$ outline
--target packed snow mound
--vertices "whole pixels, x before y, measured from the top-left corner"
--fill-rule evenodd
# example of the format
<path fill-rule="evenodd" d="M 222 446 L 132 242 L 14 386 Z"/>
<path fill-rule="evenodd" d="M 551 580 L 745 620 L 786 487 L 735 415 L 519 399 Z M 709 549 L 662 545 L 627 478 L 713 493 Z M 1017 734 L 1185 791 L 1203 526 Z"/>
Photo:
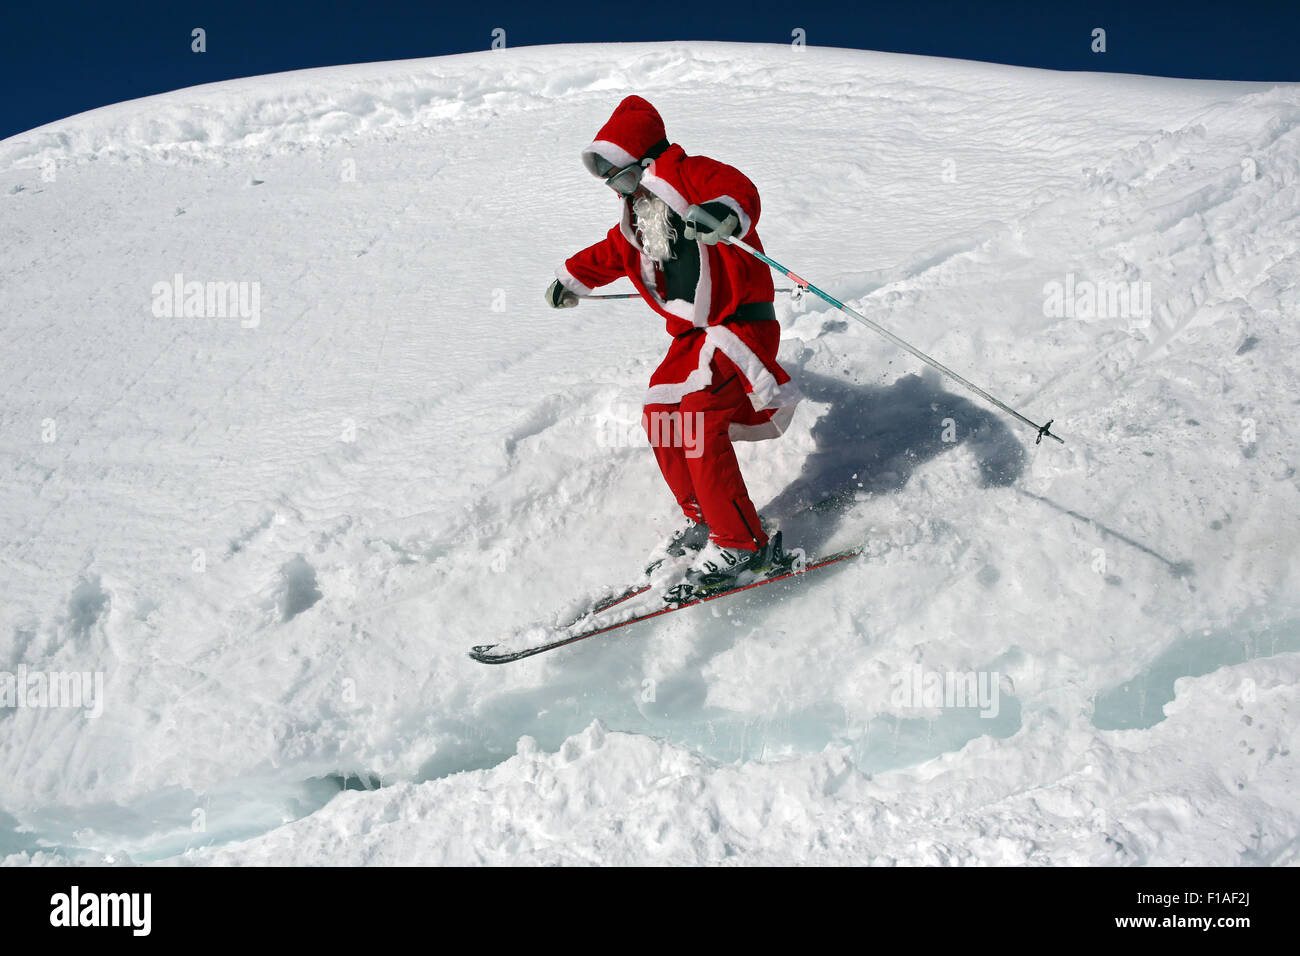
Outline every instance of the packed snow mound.
<path fill-rule="evenodd" d="M 818 755 L 724 764 L 660 739 L 609 731 L 598 720 L 552 753 L 542 752 L 531 737 L 520 738 L 517 754 L 495 767 L 419 784 L 399 784 L 376 793 L 349 792 L 310 817 L 247 842 L 192 854 L 187 862 L 226 865 L 310 865 L 323 859 L 339 865 L 620 864 L 634 865 L 783 864 L 793 859 L 820 865 L 1044 865 L 1048 864 L 1251 865 L 1300 861 L 1300 844 L 1272 845 L 1261 835 L 1294 826 L 1290 796 L 1300 782 L 1289 748 L 1294 745 L 1300 654 L 1286 654 L 1178 682 L 1178 697 L 1165 708 L 1169 718 L 1149 732 L 1104 733 L 1080 727 L 1066 731 L 1051 722 L 1025 730 L 1020 748 L 984 736 L 955 755 L 873 777 L 860 772 L 845 749 L 830 747 Z M 1023 792 L 1026 758 L 1045 789 Z M 1202 736 L 1207 721 L 1228 731 L 1208 748 Z M 1116 778 L 1128 781 L 1118 794 L 1109 785 Z"/>
<path fill-rule="evenodd" d="M 0 490 L 0 674 L 97 674 L 99 706 L 0 706 L 0 851 L 10 862 L 292 859 L 297 862 L 829 861 L 1224 863 L 1292 861 L 1300 824 L 1292 752 L 1300 626 L 1296 325 L 1300 271 L 1300 88 L 1045 72 L 851 51 L 716 44 L 532 48 L 242 80 L 101 109 L 0 143 L 0 305 L 6 326 L 0 442 L 11 477 Z M 590 303 L 556 314 L 540 301 L 554 265 L 607 230 L 615 204 L 576 158 L 616 102 L 631 91 L 655 101 L 675 141 L 743 168 L 764 196 L 760 230 L 769 253 L 1065 437 L 1046 444 L 834 310 L 781 297 L 782 361 L 808 396 L 785 437 L 739 451 L 761 512 L 812 553 L 865 543 L 865 557 L 783 596 L 758 592 L 499 669 L 470 662 L 465 650 L 566 613 L 632 576 L 674 516 L 636 421 L 646 381 L 668 340 L 643 303 Z M 169 313 L 172 286 L 194 281 L 239 289 L 229 315 Z"/>

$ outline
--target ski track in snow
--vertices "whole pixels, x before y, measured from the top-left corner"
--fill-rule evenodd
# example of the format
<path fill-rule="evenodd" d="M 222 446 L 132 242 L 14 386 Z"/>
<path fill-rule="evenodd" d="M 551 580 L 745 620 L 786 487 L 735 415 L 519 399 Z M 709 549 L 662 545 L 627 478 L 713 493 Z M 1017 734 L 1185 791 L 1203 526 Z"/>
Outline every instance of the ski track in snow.
<path fill-rule="evenodd" d="M 0 708 L 0 856 L 5 862 L 364 863 L 1296 863 L 1300 829 L 1293 749 L 1300 672 L 1295 331 L 1300 245 L 1300 88 L 1047 72 L 853 51 L 716 44 L 628 44 L 524 49 L 239 80 L 109 107 L 0 142 L 0 313 L 3 319 L 0 671 L 102 671 L 105 713 L 92 721 L 75 709 Z M 615 209 L 576 158 L 619 97 L 636 90 L 658 105 L 676 142 L 740 166 L 763 193 L 762 235 L 770 254 L 1062 435 L 1068 444 L 1033 446 L 1032 435 L 814 299 L 799 313 L 782 297 L 783 359 L 810 397 L 781 441 L 739 449 L 755 500 L 811 553 L 869 540 L 869 554 L 786 600 L 759 592 L 497 669 L 470 662 L 465 649 L 564 614 L 629 577 L 672 520 L 671 502 L 636 429 L 641 394 L 668 338 L 642 303 L 589 303 L 559 315 L 540 302 L 554 265 L 607 230 Z M 261 282 L 261 320 L 153 317 L 151 287 L 179 272 L 188 279 Z M 1151 283 L 1150 320 L 1045 317 L 1044 283 L 1081 279 Z M 900 705 L 894 691 L 912 669 L 1000 674 L 999 713 Z M 849 498 L 838 511 L 800 518 L 800 506 L 833 492 Z"/>

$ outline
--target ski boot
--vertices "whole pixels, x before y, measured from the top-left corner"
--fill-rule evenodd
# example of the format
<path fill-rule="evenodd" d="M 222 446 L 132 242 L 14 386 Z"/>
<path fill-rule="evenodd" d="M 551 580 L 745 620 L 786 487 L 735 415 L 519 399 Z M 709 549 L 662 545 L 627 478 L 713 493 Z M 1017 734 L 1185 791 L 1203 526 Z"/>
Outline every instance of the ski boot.
<path fill-rule="evenodd" d="M 781 532 L 777 531 L 771 535 L 763 548 L 755 550 L 725 548 L 710 540 L 701 550 L 680 581 L 664 590 L 665 603 L 676 605 L 694 600 L 700 600 L 765 578 L 798 570 L 805 559 L 802 551 L 786 552 L 782 544 Z"/>
<path fill-rule="evenodd" d="M 676 530 L 661 542 L 648 556 L 645 571 L 647 579 L 652 578 L 671 559 L 684 557 L 689 553 L 693 554 L 701 550 L 708 542 L 709 528 L 705 523 L 690 522 Z"/>

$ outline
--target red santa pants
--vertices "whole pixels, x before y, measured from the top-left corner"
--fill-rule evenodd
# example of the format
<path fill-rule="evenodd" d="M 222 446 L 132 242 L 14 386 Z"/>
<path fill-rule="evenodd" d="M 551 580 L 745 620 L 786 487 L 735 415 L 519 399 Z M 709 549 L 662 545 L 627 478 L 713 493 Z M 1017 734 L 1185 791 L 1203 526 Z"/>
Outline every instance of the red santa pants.
<path fill-rule="evenodd" d="M 721 546 L 750 550 L 763 547 L 768 542 L 743 479 L 729 432 L 730 424 L 759 425 L 771 419 L 771 410 L 754 411 L 737 367 L 719 350 L 711 360 L 712 381 L 707 388 L 688 394 L 676 405 L 646 404 L 642 420 L 663 476 L 687 519 L 708 524 L 711 539 Z"/>

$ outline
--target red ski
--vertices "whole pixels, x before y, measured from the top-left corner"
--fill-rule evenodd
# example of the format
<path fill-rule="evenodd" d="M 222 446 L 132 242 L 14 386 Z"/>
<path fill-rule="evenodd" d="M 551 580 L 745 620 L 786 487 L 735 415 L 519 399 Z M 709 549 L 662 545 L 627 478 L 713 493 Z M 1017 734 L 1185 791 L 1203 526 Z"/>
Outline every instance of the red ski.
<path fill-rule="evenodd" d="M 729 597 L 766 585 L 793 578 L 799 578 L 813 571 L 843 562 L 862 553 L 862 549 L 852 549 L 814 560 L 800 569 L 782 570 L 744 585 L 675 604 L 663 604 L 657 594 L 656 607 L 638 613 L 634 611 L 621 617 L 609 612 L 652 590 L 648 585 L 631 588 L 615 597 L 601 602 L 580 618 L 567 626 L 551 628 L 536 642 L 521 647 L 516 645 L 476 645 L 471 650 L 469 656 L 482 663 L 501 664 L 518 660 L 707 602 Z"/>

